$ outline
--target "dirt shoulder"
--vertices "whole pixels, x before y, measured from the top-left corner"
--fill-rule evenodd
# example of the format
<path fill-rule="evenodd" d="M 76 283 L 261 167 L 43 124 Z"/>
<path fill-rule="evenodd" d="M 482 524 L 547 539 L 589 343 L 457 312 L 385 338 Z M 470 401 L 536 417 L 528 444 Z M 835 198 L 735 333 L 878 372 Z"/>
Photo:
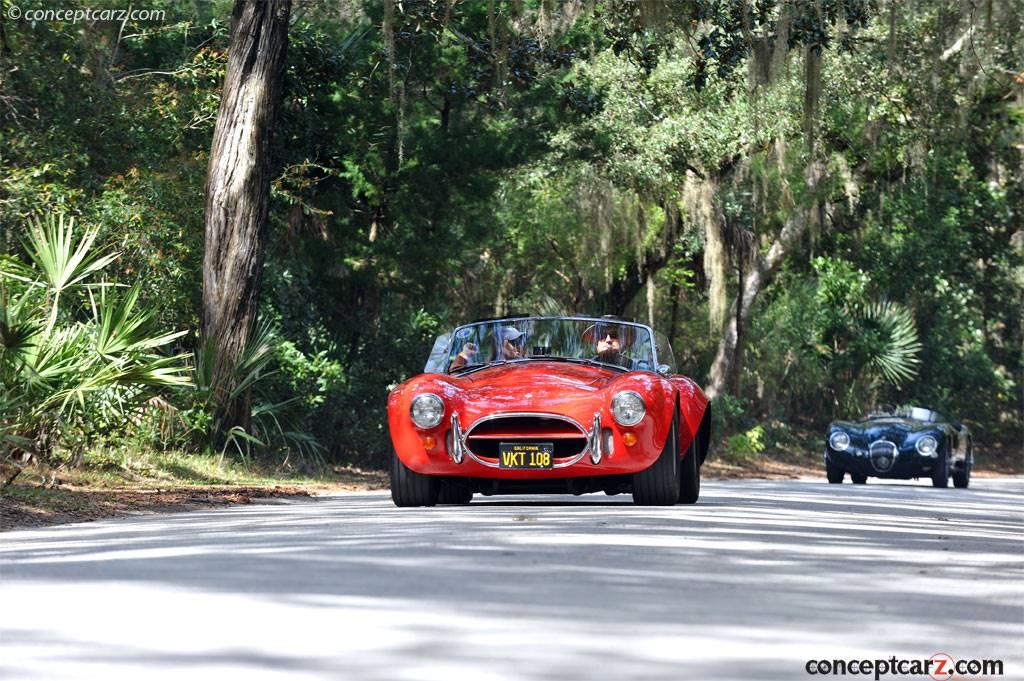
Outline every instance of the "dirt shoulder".
<path fill-rule="evenodd" d="M 320 477 L 274 481 L 258 476 L 244 477 L 242 484 L 226 484 L 230 476 L 220 479 L 209 474 L 198 476 L 191 470 L 184 481 L 177 478 L 153 479 L 147 476 L 140 477 L 125 468 L 103 479 L 85 472 L 67 472 L 57 477 L 46 471 L 28 472 L 12 485 L 0 488 L 0 532 L 12 530 L 95 520 L 109 517 L 182 511 L 278 499 L 314 496 L 331 492 L 382 490 L 389 488 L 386 472 L 348 467 L 335 467 Z M 702 468 L 702 477 L 707 480 L 824 478 L 824 469 L 819 454 L 802 451 L 774 450 L 750 458 L 732 459 L 711 455 Z M 973 475 L 980 478 L 1024 474 L 1024 455 L 1010 447 L 990 447 L 979 453 Z"/>
<path fill-rule="evenodd" d="M 772 479 L 825 478 L 825 472 L 821 452 L 811 452 L 808 447 L 797 450 L 774 449 L 759 455 L 746 458 L 733 458 L 711 455 L 702 468 L 702 477 L 706 479 Z M 1024 474 L 1024 453 L 1019 448 L 998 444 L 979 446 L 976 450 L 972 476 L 981 478 Z"/>
<path fill-rule="evenodd" d="M 132 482 L 117 486 L 66 483 L 46 484 L 34 480 L 29 475 L 22 481 L 0 489 L 0 532 L 5 531 L 96 520 L 111 517 L 183 511 L 262 501 L 313 496 L 330 492 L 387 489 L 387 476 L 381 472 L 352 469 L 335 469 L 319 480 L 277 484 L 269 483 L 239 484 L 199 484 L 150 486 L 144 483 Z"/>

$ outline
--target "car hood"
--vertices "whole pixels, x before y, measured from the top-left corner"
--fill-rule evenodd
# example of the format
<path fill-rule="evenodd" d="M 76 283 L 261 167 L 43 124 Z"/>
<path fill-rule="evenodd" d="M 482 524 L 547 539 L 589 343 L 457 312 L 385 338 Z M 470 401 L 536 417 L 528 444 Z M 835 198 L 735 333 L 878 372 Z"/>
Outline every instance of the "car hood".
<path fill-rule="evenodd" d="M 450 381 L 463 391 L 468 400 L 484 400 L 520 409 L 548 408 L 562 400 L 570 398 L 576 400 L 598 393 L 623 372 L 598 366 L 539 360 L 531 360 L 500 365 L 480 370 L 462 377 L 454 376 Z"/>
<path fill-rule="evenodd" d="M 884 417 L 859 422 L 839 421 L 833 423 L 829 431 L 842 430 L 848 433 L 853 438 L 862 442 L 872 442 L 883 439 L 900 445 L 910 436 L 915 436 L 922 433 L 936 430 L 936 424 L 926 423 L 919 421 L 890 417 Z"/>
<path fill-rule="evenodd" d="M 583 430 L 590 430 L 597 417 L 612 419 L 610 404 L 614 393 L 623 390 L 634 390 L 644 399 L 651 418 L 644 421 L 655 441 L 662 442 L 676 406 L 673 402 L 673 383 L 650 371 L 625 371 L 599 365 L 543 359 L 536 359 L 496 365 L 461 375 L 421 374 L 396 387 L 389 396 L 389 420 L 405 419 L 415 394 L 430 392 L 441 398 L 445 405 L 445 418 L 457 418 L 466 431 L 482 418 L 502 414 L 550 414 L 574 420 Z"/>

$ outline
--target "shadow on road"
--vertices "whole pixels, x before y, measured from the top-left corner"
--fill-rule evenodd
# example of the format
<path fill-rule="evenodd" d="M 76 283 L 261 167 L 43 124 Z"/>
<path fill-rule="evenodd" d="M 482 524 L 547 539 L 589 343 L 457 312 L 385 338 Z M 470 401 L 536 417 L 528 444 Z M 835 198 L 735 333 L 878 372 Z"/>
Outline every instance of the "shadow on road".
<path fill-rule="evenodd" d="M 768 481 L 708 484 L 697 506 L 633 507 L 629 497 L 533 500 L 486 497 L 465 508 L 395 509 L 385 495 L 354 495 L 7 534 L 0 550 L 5 601 L 22 587 L 48 602 L 92 593 L 153 599 L 153 607 L 197 607 L 196 632 L 218 632 L 214 617 L 250 633 L 236 644 L 198 645 L 186 634 L 172 646 L 128 630 L 120 642 L 85 628 L 19 627 L 19 617 L 4 618 L 1 645 L 74 665 L 181 668 L 213 666 L 325 675 L 342 670 L 351 679 L 413 678 L 423 666 L 458 670 L 490 669 L 494 678 L 557 679 L 599 669 L 601 678 L 682 678 L 721 678 L 724 665 L 735 678 L 801 678 L 806 659 L 861 652 L 868 658 L 903 654 L 926 657 L 941 649 L 966 657 L 1018 655 L 1024 608 L 1021 601 L 1021 484 L 973 490 L 944 490 L 902 485 L 836 486 Z M 298 653 L 274 643 L 298 639 Z M 33 671 L 26 661 L 13 676 Z M 12 602 L 31 607 L 29 596 Z"/>

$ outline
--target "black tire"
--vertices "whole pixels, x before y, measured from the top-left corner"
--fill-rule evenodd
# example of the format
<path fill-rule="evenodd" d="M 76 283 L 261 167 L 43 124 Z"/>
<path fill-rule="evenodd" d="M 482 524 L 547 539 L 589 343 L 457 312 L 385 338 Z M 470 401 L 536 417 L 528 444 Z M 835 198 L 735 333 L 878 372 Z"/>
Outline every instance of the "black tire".
<path fill-rule="evenodd" d="M 973 463 L 972 447 L 968 446 L 963 466 L 959 469 L 953 472 L 952 476 L 954 487 L 962 489 L 968 488 L 970 482 L 971 470 Z"/>
<path fill-rule="evenodd" d="M 440 478 L 417 473 L 404 465 L 397 455 L 393 451 L 390 472 L 390 484 L 392 500 L 397 507 L 435 506 L 437 502 L 440 488 Z"/>
<path fill-rule="evenodd" d="M 450 480 L 442 480 L 440 485 L 437 503 L 447 505 L 466 505 L 470 503 L 473 497 L 473 491 L 468 485 L 458 482 Z"/>
<path fill-rule="evenodd" d="M 950 474 L 949 467 L 949 461 L 946 452 L 940 450 L 936 467 L 932 474 L 932 481 L 933 487 L 940 488 L 947 488 L 949 484 L 949 478 Z"/>
<path fill-rule="evenodd" d="M 677 415 L 675 415 L 664 448 L 653 464 L 645 470 L 632 474 L 633 500 L 635 504 L 647 506 L 664 506 L 676 504 L 680 498 L 680 480 L 677 431 L 676 424 Z"/>
<path fill-rule="evenodd" d="M 680 490 L 678 504 L 694 504 L 698 501 L 700 490 L 699 437 L 696 433 L 688 452 L 680 464 Z"/>
<path fill-rule="evenodd" d="M 843 482 L 845 475 L 845 470 L 841 468 L 829 461 L 826 461 L 826 475 L 827 479 L 830 484 L 840 484 Z"/>
<path fill-rule="evenodd" d="M 850 475 L 852 483 L 860 485 L 866 484 L 868 475 L 851 473 Z"/>

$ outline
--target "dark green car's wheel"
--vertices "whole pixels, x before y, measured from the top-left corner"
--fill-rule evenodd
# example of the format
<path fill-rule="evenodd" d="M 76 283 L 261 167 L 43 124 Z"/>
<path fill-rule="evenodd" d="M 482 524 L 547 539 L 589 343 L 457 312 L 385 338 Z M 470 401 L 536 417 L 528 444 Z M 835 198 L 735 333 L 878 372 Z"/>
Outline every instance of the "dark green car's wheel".
<path fill-rule="evenodd" d="M 970 482 L 971 470 L 973 463 L 973 455 L 971 446 L 969 444 L 963 465 L 952 473 L 954 487 L 963 489 L 968 487 Z"/>
<path fill-rule="evenodd" d="M 845 476 L 845 470 L 839 467 L 830 461 L 826 461 L 826 475 L 827 479 L 830 484 L 841 484 Z"/>
<path fill-rule="evenodd" d="M 437 503 L 444 505 L 466 505 L 472 502 L 473 492 L 469 486 L 452 480 L 442 480 L 440 486 Z"/>
<path fill-rule="evenodd" d="M 932 483 L 935 488 L 944 488 L 948 487 L 950 474 L 949 467 L 949 461 L 946 452 L 940 450 L 936 467 L 932 474 Z"/>
<path fill-rule="evenodd" d="M 695 504 L 699 498 L 700 486 L 699 444 L 698 435 L 695 434 L 689 450 L 680 463 L 680 491 L 678 504 Z"/>
<path fill-rule="evenodd" d="M 866 484 L 867 480 L 867 475 L 850 473 L 853 484 Z"/>
<path fill-rule="evenodd" d="M 632 475 L 634 504 L 649 506 L 656 505 L 675 505 L 680 499 L 680 481 L 677 430 L 675 416 L 662 452 L 652 465 L 646 469 Z"/>
<path fill-rule="evenodd" d="M 434 476 L 422 475 L 408 468 L 393 451 L 390 470 L 390 483 L 392 499 L 396 506 L 402 507 L 433 506 L 437 504 L 440 488 L 440 479 Z"/>

